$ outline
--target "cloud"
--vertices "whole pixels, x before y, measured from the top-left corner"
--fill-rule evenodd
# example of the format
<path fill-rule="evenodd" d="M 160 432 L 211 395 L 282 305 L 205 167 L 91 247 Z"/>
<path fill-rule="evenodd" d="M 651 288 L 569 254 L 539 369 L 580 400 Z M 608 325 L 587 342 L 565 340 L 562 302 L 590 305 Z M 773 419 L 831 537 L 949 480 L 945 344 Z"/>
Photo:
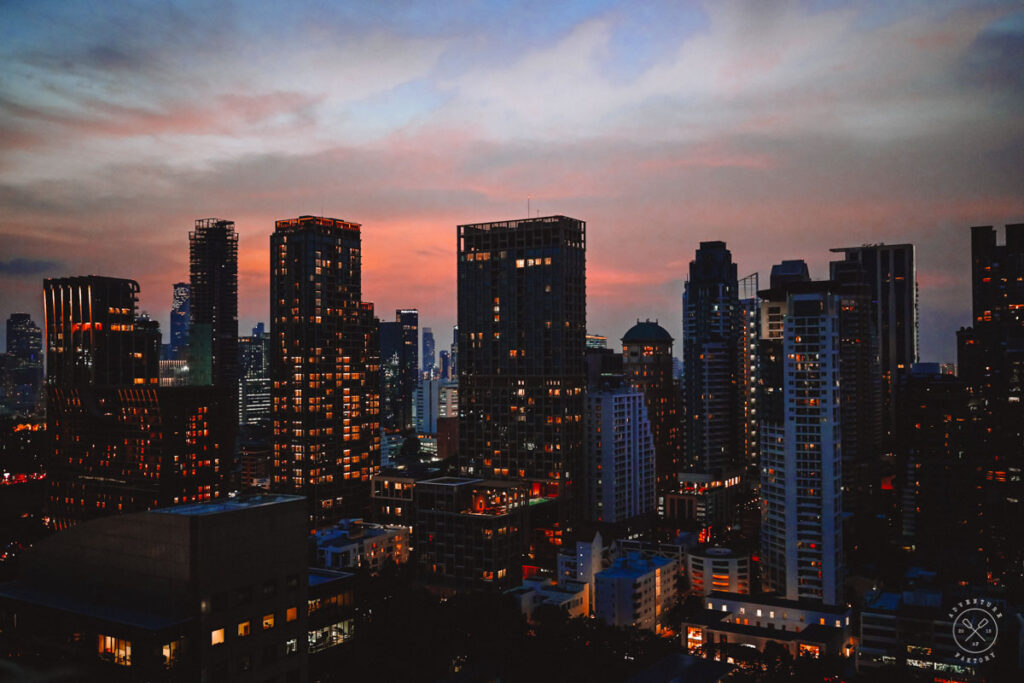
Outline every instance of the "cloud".
<path fill-rule="evenodd" d="M 724 239 L 745 276 L 786 258 L 806 258 L 815 276 L 826 276 L 830 247 L 867 242 L 915 242 L 921 279 L 922 343 L 927 358 L 953 358 L 953 330 L 969 318 L 967 225 L 1020 221 L 1024 215 L 1020 62 L 1021 22 L 1012 5 L 943 3 L 912 8 L 855 1 L 808 10 L 805 3 L 714 2 L 682 10 L 645 2 L 639 15 L 611 3 L 539 3 L 531 9 L 461 2 L 435 15 L 413 4 L 241 12 L 228 3 L 125 8 L 93 15 L 57 4 L 15 11 L 0 52 L 7 66 L 0 88 L 0 235 L 21 245 L 19 258 L 43 260 L 57 254 L 63 274 L 96 272 L 139 279 L 144 306 L 161 318 L 170 303 L 170 283 L 187 278 L 187 232 L 197 216 L 234 218 L 239 229 L 242 328 L 267 315 L 268 237 L 276 218 L 322 213 L 363 223 L 364 295 L 385 318 L 399 306 L 417 306 L 437 330 L 455 322 L 455 225 L 520 217 L 530 210 L 576 216 L 588 221 L 589 325 L 594 332 L 620 336 L 637 316 L 657 318 L 678 338 L 682 281 L 699 240 Z M 0 290 L 0 311 L 39 298 L 35 287 L 17 285 Z"/>
<path fill-rule="evenodd" d="M 20 258 L 14 258 L 4 261 L 0 261 L 0 276 L 11 276 L 16 277 L 45 275 L 53 272 L 61 266 L 60 261 Z"/>

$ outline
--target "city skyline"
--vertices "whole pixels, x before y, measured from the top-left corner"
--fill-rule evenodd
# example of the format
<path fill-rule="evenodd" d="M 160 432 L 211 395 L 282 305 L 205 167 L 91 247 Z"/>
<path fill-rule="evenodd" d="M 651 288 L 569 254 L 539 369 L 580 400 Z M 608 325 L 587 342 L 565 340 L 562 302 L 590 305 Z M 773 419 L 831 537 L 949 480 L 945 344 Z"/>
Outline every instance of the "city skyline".
<path fill-rule="evenodd" d="M 0 85 L 0 178 L 1 234 L 9 245 L 0 259 L 0 314 L 24 311 L 41 321 L 40 280 L 95 273 L 138 280 L 141 307 L 159 321 L 166 342 L 173 285 L 188 275 L 187 231 L 197 217 L 216 216 L 235 221 L 239 235 L 239 328 L 269 319 L 269 237 L 276 217 L 315 213 L 360 222 L 364 227 L 365 296 L 381 310 L 416 306 L 427 325 L 443 331 L 455 323 L 455 224 L 521 218 L 530 214 L 577 216 L 588 223 L 588 330 L 617 341 L 638 317 L 658 319 L 680 344 L 680 299 L 688 261 L 700 241 L 725 240 L 742 274 L 762 273 L 784 258 L 804 258 L 814 279 L 827 277 L 830 249 L 880 242 L 916 244 L 921 299 L 921 360 L 953 361 L 956 329 L 970 323 L 968 226 L 1020 222 L 1024 216 L 1024 173 L 1015 162 L 1024 137 L 1019 108 L 1024 90 L 1016 70 L 1024 45 L 1024 16 L 1014 3 L 940 3 L 896 9 L 877 3 L 826 3 L 814 5 L 687 4 L 669 10 L 654 3 L 628 11 L 611 3 L 506 9 L 486 3 L 451 7 L 435 17 L 415 6 L 381 9 L 364 6 L 282 14 L 205 11 L 192 4 L 157 11 L 143 3 L 109 10 L 46 5 L 7 9 L 1 50 L 11 74 Z M 297 48 L 285 52 L 269 47 L 270 35 Z"/>

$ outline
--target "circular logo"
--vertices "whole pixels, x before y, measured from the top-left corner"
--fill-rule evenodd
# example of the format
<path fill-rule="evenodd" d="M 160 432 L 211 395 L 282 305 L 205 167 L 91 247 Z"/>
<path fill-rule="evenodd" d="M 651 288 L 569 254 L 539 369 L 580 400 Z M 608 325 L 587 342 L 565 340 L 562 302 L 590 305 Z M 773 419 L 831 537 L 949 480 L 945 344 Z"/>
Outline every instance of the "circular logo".
<path fill-rule="evenodd" d="M 956 658 L 970 664 L 976 664 L 991 660 L 994 656 L 992 651 L 999 636 L 999 621 L 1003 616 L 998 606 L 992 601 L 982 598 L 972 598 L 960 602 L 949 612 L 949 617 L 952 621 L 952 632 L 955 643 L 959 650 L 956 654 Z"/>

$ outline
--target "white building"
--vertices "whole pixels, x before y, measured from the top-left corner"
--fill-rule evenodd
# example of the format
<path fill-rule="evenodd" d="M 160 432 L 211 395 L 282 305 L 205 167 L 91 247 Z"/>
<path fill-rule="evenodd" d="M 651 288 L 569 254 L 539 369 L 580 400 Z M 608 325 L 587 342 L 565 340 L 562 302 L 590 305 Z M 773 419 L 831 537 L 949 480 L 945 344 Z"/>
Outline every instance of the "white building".
<path fill-rule="evenodd" d="M 557 559 L 558 583 L 581 582 L 589 585 L 587 613 L 591 614 L 594 610 L 594 584 L 596 575 L 605 567 L 604 559 L 605 551 L 601 534 L 597 532 L 591 542 L 577 541 L 575 551 L 569 552 L 559 552 Z"/>
<path fill-rule="evenodd" d="M 595 616 L 608 624 L 615 626 L 630 626 L 651 630 L 660 630 L 660 623 L 677 601 L 676 576 L 678 572 L 677 562 L 665 557 L 644 557 L 638 553 L 632 553 L 628 556 L 615 560 L 611 567 L 598 573 L 595 580 Z"/>
<path fill-rule="evenodd" d="M 457 383 L 445 380 L 435 379 L 421 379 L 416 388 L 414 396 L 413 416 L 415 428 L 418 434 L 437 434 L 437 417 L 458 417 L 458 392 Z"/>
<path fill-rule="evenodd" d="M 842 477 L 840 444 L 839 323 L 840 304 L 829 283 L 780 279 L 780 284 L 764 293 L 762 307 L 762 345 L 761 374 L 767 388 L 761 404 L 761 554 L 766 588 L 789 600 L 812 599 L 834 606 L 842 602 L 843 569 L 842 548 Z"/>
<path fill-rule="evenodd" d="M 625 385 L 606 385 L 587 392 L 586 403 L 584 486 L 588 519 L 612 523 L 624 521 L 655 511 L 655 453 L 652 433 L 642 389 Z"/>
<path fill-rule="evenodd" d="M 365 523 L 360 519 L 340 520 L 336 526 L 317 531 L 315 537 L 317 549 L 317 566 L 327 569 L 349 569 L 364 568 L 373 573 L 378 573 L 386 563 L 403 564 L 408 561 L 411 532 L 410 527 L 395 525 L 384 525 Z"/>
<path fill-rule="evenodd" d="M 708 596 L 712 591 L 723 591 L 735 594 L 750 594 L 751 558 L 750 553 L 732 550 L 728 548 L 708 546 L 700 546 L 689 550 L 685 554 L 691 594 Z"/>
<path fill-rule="evenodd" d="M 522 585 L 506 591 L 506 595 L 514 596 L 519 604 L 521 612 L 531 621 L 536 608 L 542 605 L 550 605 L 563 611 L 570 618 L 589 616 L 590 593 L 591 587 L 587 582 L 571 581 L 564 581 L 557 583 L 550 579 L 533 578 L 524 580 Z"/>

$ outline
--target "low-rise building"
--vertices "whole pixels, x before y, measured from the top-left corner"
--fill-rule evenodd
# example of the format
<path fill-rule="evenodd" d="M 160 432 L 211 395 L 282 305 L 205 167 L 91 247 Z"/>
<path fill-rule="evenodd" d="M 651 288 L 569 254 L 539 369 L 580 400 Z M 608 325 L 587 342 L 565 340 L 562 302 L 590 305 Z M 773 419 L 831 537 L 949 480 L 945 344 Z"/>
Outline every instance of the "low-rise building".
<path fill-rule="evenodd" d="M 337 646 L 350 642 L 355 633 L 354 574 L 310 567 L 308 577 L 308 590 L 307 611 L 308 615 L 307 638 L 311 681 L 325 678 L 335 669 L 343 649 Z"/>
<path fill-rule="evenodd" d="M 595 616 L 608 624 L 615 626 L 630 626 L 651 630 L 660 630 L 662 621 L 678 599 L 676 576 L 679 572 L 676 560 L 658 556 L 645 557 L 636 551 L 626 556 L 616 559 L 610 567 L 599 572 L 595 578 Z"/>
<path fill-rule="evenodd" d="M 717 659 L 728 659 L 731 647 L 753 647 L 761 651 L 770 641 L 782 645 L 795 657 L 802 656 L 816 658 L 829 655 L 851 656 L 853 649 L 850 624 L 850 608 L 843 606 L 828 606 L 816 601 L 793 601 L 767 595 L 759 596 L 755 599 L 748 595 L 723 592 L 712 592 L 704 600 L 703 608 L 683 619 L 681 630 L 684 647 L 690 652 Z"/>
<path fill-rule="evenodd" d="M 526 522 L 527 491 L 520 483 L 455 477 L 438 477 L 417 482 L 415 492 L 416 515 L 413 523 L 417 562 L 421 578 L 428 583 L 450 589 L 508 589 L 520 583 L 522 568 L 522 555 L 526 546 Z"/>
<path fill-rule="evenodd" d="M 373 574 L 378 574 L 386 563 L 403 564 L 409 560 L 411 529 L 407 526 L 366 523 L 361 519 L 346 519 L 340 521 L 333 527 L 316 531 L 315 537 L 317 552 L 317 565 L 326 569 L 364 569 Z"/>
<path fill-rule="evenodd" d="M 879 592 L 869 595 L 861 615 L 860 641 L 856 653 L 856 664 L 858 672 L 867 672 L 880 667 L 906 667 L 932 672 L 938 678 L 950 681 L 976 680 L 978 665 L 967 662 L 955 643 L 953 621 L 949 614 L 951 605 L 956 604 L 957 600 L 944 600 L 942 592 L 935 590 L 909 590 L 902 592 Z"/>
<path fill-rule="evenodd" d="M 691 594 L 706 596 L 715 591 L 746 595 L 750 593 L 751 569 L 751 556 L 749 552 L 743 552 L 722 547 L 710 546 L 700 546 L 687 551 L 686 562 Z"/>
<path fill-rule="evenodd" d="M 287 495 L 247 495 L 216 502 L 186 505 L 95 519 L 48 537 L 23 556 L 18 580 L 0 585 L 0 622 L 5 638 L 3 655 L 24 665 L 43 668 L 59 662 L 60 676 L 83 680 L 128 681 L 250 681 L 259 670 L 260 680 L 305 681 L 308 675 L 307 634 L 306 499 Z"/>
<path fill-rule="evenodd" d="M 573 581 L 564 581 L 557 583 L 551 579 L 537 578 L 524 579 L 522 585 L 506 591 L 506 594 L 514 597 L 518 603 L 521 611 L 527 619 L 532 620 L 534 611 L 542 605 L 552 606 L 562 611 L 570 618 L 589 616 L 590 594 L 590 586 L 587 582 Z"/>

